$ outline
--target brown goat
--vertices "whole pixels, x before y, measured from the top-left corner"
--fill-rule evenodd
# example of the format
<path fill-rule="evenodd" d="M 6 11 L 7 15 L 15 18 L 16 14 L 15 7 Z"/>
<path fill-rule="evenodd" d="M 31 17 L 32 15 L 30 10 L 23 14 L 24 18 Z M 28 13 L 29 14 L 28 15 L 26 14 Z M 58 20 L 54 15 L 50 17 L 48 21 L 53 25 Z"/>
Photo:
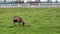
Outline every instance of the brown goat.
<path fill-rule="evenodd" d="M 13 23 L 14 25 L 17 21 L 20 25 L 20 22 L 23 26 L 25 23 L 22 18 L 18 16 L 14 16 L 13 19 Z"/>

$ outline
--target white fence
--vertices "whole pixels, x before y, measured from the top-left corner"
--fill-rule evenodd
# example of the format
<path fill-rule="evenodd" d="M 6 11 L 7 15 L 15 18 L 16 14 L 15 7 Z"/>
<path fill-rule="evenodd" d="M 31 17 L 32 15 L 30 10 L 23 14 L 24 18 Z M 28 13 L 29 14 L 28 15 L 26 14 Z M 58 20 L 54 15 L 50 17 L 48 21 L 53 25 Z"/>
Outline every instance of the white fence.
<path fill-rule="evenodd" d="M 0 8 L 21 8 L 19 7 L 26 8 L 60 8 L 60 3 L 23 3 L 19 4 L 0 4 Z"/>

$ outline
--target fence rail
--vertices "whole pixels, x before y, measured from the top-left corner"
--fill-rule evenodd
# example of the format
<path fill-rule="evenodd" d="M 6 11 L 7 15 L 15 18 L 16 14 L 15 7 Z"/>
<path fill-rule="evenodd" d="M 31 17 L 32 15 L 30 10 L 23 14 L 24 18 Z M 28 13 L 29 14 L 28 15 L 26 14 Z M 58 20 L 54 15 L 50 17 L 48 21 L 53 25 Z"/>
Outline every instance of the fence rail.
<path fill-rule="evenodd" d="M 60 8 L 60 3 L 23 3 L 19 4 L 0 4 L 0 8 L 21 8 L 19 7 L 26 8 Z"/>

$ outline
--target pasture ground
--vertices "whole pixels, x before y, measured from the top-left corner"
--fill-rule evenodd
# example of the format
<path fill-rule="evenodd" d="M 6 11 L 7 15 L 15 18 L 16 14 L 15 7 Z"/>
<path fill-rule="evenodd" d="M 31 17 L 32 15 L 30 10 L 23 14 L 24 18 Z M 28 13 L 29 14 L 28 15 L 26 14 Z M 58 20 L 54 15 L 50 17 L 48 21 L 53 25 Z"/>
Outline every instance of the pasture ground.
<path fill-rule="evenodd" d="M 60 34 L 60 8 L 0 8 L 0 34 Z M 19 26 L 17 23 L 16 26 L 14 26 L 12 20 L 13 16 L 17 16 L 15 15 L 22 17 L 23 18 L 25 22 L 25 26 Z"/>

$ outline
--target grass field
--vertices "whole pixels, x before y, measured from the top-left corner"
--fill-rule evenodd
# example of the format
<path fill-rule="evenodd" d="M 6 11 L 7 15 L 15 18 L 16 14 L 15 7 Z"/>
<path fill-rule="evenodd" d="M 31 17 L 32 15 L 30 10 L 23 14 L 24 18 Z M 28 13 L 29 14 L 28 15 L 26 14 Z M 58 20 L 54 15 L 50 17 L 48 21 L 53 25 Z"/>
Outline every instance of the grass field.
<path fill-rule="evenodd" d="M 11 8 L 0 8 L 0 34 L 60 34 L 60 8 L 40 8 L 42 9 L 36 8 L 13 8 L 15 9 Z M 13 16 L 17 16 L 15 15 L 22 17 L 23 18 L 25 22 L 25 26 L 19 26 L 17 23 L 16 26 L 14 26 L 12 20 Z"/>

